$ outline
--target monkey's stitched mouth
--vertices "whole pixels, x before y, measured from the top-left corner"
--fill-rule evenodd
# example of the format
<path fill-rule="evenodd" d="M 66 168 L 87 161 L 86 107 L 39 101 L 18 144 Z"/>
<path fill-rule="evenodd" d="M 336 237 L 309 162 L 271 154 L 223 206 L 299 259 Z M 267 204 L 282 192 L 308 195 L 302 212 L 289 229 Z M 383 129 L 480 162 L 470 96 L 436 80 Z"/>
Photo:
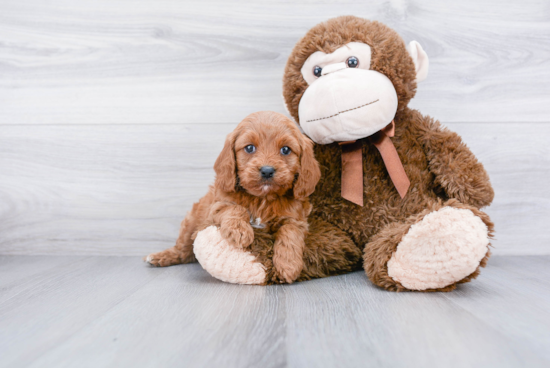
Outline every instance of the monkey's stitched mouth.
<path fill-rule="evenodd" d="M 330 116 L 325 117 L 316 119 L 308 120 L 305 122 L 310 122 L 322 120 L 334 117 L 344 113 L 347 112 L 361 108 L 375 103 L 379 101 L 378 98 L 377 100 L 367 103 L 363 105 L 358 106 L 350 109 L 344 110 Z"/>

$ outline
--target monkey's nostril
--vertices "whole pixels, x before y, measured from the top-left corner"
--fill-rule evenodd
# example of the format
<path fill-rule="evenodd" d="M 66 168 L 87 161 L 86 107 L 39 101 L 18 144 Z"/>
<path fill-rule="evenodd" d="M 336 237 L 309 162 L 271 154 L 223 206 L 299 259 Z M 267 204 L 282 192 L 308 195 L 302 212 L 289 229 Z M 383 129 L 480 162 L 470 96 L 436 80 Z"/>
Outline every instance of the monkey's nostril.
<path fill-rule="evenodd" d="M 260 168 L 261 177 L 264 179 L 271 179 L 273 176 L 275 172 L 275 169 L 271 166 L 264 166 Z"/>

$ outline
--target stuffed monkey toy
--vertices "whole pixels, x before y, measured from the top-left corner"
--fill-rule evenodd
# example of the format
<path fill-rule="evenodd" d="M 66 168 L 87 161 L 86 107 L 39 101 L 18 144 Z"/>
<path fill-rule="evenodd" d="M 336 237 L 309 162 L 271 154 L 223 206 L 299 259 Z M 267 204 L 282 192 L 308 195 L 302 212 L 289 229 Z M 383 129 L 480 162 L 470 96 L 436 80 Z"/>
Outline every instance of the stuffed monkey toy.
<path fill-rule="evenodd" d="M 493 223 L 481 209 L 492 202 L 494 195 L 487 172 L 457 134 L 441 126 L 439 122 L 408 107 L 418 85 L 428 74 L 428 57 L 418 42 L 412 41 L 407 46 L 397 33 L 381 23 L 345 15 L 316 25 L 295 46 L 286 65 L 283 81 L 283 94 L 289 113 L 315 143 L 315 155 L 321 167 L 321 179 L 310 199 L 313 209 L 309 217 L 309 231 L 303 252 L 304 267 L 297 281 L 345 273 L 362 268 L 373 283 L 388 290 L 451 291 L 459 284 L 473 280 L 488 260 Z M 210 227 L 198 233 L 195 243 L 195 254 L 202 266 L 216 278 L 234 283 L 267 284 L 284 282 L 273 268 L 273 237 L 256 228 L 254 242 L 248 250 L 229 248 L 215 227 Z"/>

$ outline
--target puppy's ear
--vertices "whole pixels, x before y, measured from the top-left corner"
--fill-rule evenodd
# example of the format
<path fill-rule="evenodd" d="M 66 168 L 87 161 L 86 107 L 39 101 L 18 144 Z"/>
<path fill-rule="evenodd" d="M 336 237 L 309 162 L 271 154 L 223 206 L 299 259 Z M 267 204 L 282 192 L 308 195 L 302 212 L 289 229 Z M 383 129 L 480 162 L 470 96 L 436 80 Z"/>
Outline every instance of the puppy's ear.
<path fill-rule="evenodd" d="M 301 162 L 301 167 L 299 171 L 297 180 L 294 186 L 294 196 L 297 198 L 306 198 L 314 192 L 316 184 L 317 184 L 320 178 L 320 171 L 318 162 L 315 159 L 313 149 L 313 142 L 303 134 L 301 141 L 302 151 L 300 160 Z"/>
<path fill-rule="evenodd" d="M 226 192 L 235 192 L 236 180 L 236 165 L 234 148 L 236 136 L 234 132 L 227 136 L 224 146 L 214 165 L 214 169 L 216 173 L 215 186 Z"/>

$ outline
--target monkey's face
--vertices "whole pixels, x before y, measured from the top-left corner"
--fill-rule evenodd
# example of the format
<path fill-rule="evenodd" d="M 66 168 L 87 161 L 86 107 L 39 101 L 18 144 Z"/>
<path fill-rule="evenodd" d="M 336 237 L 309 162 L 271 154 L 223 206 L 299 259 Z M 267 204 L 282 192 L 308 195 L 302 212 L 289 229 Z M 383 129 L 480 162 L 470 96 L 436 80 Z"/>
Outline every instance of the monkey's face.
<path fill-rule="evenodd" d="M 371 60 L 371 49 L 369 45 L 363 43 L 353 42 L 347 44 L 328 54 L 318 51 L 309 56 L 301 70 L 303 78 L 309 85 L 302 97 L 299 106 L 299 115 L 302 128 L 311 139 L 320 144 L 355 140 L 369 136 L 383 128 L 391 122 L 397 110 L 398 102 L 397 93 L 390 80 L 382 73 L 369 69 Z"/>
<path fill-rule="evenodd" d="M 342 17 L 332 19 L 313 28 L 295 47 L 285 69 L 284 88 L 284 96 L 290 112 L 300 124 L 305 133 L 315 142 L 321 144 L 356 140 L 370 136 L 388 125 L 394 118 L 398 110 L 404 108 L 415 92 L 416 82 L 426 77 L 428 68 L 428 60 L 425 53 L 417 42 L 413 41 L 406 48 L 403 41 L 394 31 L 379 23 L 353 17 Z"/>

